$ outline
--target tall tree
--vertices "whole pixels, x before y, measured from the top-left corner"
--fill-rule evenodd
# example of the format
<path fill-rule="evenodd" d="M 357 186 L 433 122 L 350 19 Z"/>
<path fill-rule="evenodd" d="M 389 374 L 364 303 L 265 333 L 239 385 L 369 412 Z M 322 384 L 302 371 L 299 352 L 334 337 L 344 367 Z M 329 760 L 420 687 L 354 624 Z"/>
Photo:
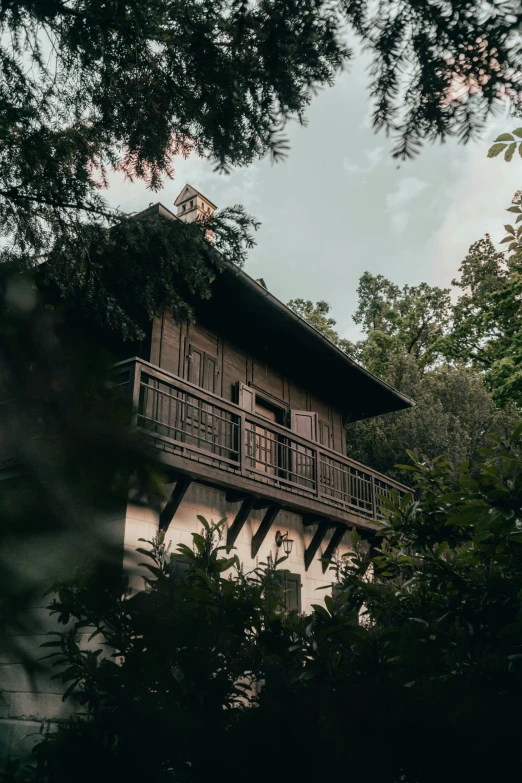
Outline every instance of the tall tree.
<path fill-rule="evenodd" d="M 314 304 L 311 300 L 306 300 L 298 298 L 288 301 L 287 306 L 319 331 L 342 350 L 348 353 L 355 351 L 355 346 L 347 340 L 341 338 L 335 328 L 337 322 L 329 315 L 331 307 L 325 300 L 320 300 Z"/>
<path fill-rule="evenodd" d="M 489 235 L 473 244 L 459 270 L 462 275 L 452 283 L 462 292 L 453 310 L 453 326 L 447 341 L 447 355 L 469 362 L 484 371 L 486 381 L 496 401 L 503 405 L 515 403 L 518 407 L 522 405 L 522 248 L 517 240 L 514 227 L 508 224 L 506 228 L 512 252 L 504 253 L 495 249 Z M 518 205 L 513 210 L 522 213 Z"/>
<path fill-rule="evenodd" d="M 361 277 L 358 288 L 359 300 L 353 319 L 363 330 L 365 336 L 354 345 L 345 348 L 373 372 L 412 398 L 416 404 L 412 410 L 389 414 L 349 425 L 346 432 L 348 453 L 359 461 L 387 474 L 404 479 L 395 465 L 404 461 L 412 443 L 421 454 L 432 459 L 442 454 L 456 469 L 466 460 L 474 473 L 478 468 L 488 432 L 504 436 L 512 429 L 517 419 L 512 397 L 506 399 L 505 409 L 499 409 L 500 394 L 499 375 L 489 377 L 480 362 L 474 361 L 469 349 L 475 317 L 478 329 L 486 323 L 495 324 L 495 310 L 489 298 L 476 296 L 474 317 L 464 311 L 464 301 L 452 305 L 449 290 L 426 285 L 400 287 L 381 275 L 374 276 L 367 272 Z M 330 312 L 327 303 L 320 302 L 314 307 L 311 302 L 299 312 L 335 343 L 339 340 L 333 319 L 325 320 L 324 313 Z M 492 257 L 486 255 L 490 262 L 485 275 L 491 290 L 496 291 L 492 275 L 497 268 L 495 257 L 503 259 L 502 253 Z M 507 308 L 498 324 L 511 324 L 513 309 Z M 509 365 L 498 354 L 499 364 L 507 375 Z M 463 271 L 461 286 L 469 286 L 468 273 Z M 504 342 L 514 351 L 516 339 Z M 505 307 L 505 296 L 496 306 Z M 490 347 L 492 359 L 498 348 Z"/>
<path fill-rule="evenodd" d="M 392 355 L 405 354 L 413 357 L 422 369 L 431 364 L 440 356 L 441 342 L 451 317 L 450 289 L 443 289 L 422 283 L 418 286 L 405 285 L 402 289 L 381 275 L 374 276 L 367 272 L 360 278 L 358 289 L 358 307 L 353 317 L 354 322 L 360 326 L 367 337 L 357 345 L 357 353 L 367 368 L 379 374 L 386 374 L 387 363 Z"/>

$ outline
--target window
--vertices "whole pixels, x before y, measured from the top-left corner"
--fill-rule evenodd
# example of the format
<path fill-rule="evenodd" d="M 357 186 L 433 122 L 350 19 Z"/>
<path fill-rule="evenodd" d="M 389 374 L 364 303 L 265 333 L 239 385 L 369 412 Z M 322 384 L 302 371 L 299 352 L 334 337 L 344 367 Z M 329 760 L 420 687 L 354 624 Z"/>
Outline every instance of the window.
<path fill-rule="evenodd" d="M 186 204 L 183 204 L 183 211 L 186 211 Z"/>
<path fill-rule="evenodd" d="M 210 392 L 216 393 L 217 363 L 217 357 L 204 352 L 190 344 L 187 357 L 188 368 L 186 374 L 187 380 L 192 383 Z"/>
<path fill-rule="evenodd" d="M 281 598 L 278 608 L 287 612 L 301 612 L 301 578 L 299 574 L 294 574 L 287 571 L 276 571 L 274 575 L 274 580 Z"/>
<path fill-rule="evenodd" d="M 183 559 L 176 558 L 175 560 L 171 560 L 169 568 L 171 578 L 176 585 L 186 581 L 187 579 L 190 566 L 189 562 Z"/>

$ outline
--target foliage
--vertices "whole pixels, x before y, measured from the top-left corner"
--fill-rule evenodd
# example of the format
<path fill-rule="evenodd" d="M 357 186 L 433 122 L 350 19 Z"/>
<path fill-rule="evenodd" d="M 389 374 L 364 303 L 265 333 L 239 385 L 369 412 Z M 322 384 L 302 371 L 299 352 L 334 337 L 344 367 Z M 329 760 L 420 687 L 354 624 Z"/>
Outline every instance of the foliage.
<path fill-rule="evenodd" d="M 229 0 L 138 0 L 123 5 L 119 0 L 11 0 L 0 5 L 1 54 L 0 91 L 1 102 L 0 231 L 10 239 L 10 255 L 35 257 L 53 247 L 55 235 L 76 231 L 78 222 L 111 223 L 117 216 L 101 195 L 113 170 L 144 181 L 155 191 L 172 172 L 175 155 L 206 154 L 224 171 L 268 153 L 277 158 L 285 153 L 284 126 L 290 118 L 304 122 L 304 113 L 316 89 L 331 82 L 353 55 L 345 43 L 347 23 L 373 55 L 371 93 L 375 101 L 374 126 L 392 132 L 397 138 L 396 155 L 413 156 L 423 139 L 445 138 L 455 133 L 464 141 L 476 135 L 489 111 L 506 95 L 517 95 L 520 52 L 516 20 L 508 6 L 474 0 L 419 5 L 408 0 L 379 4 L 341 0 L 268 0 L 260 4 Z"/>
<path fill-rule="evenodd" d="M 266 666 L 284 667 L 297 619 L 283 614 L 275 574 L 285 557 L 245 575 L 236 556 L 220 542 L 224 519 L 214 525 L 199 517 L 202 527 L 201 534 L 193 534 L 193 549 L 183 544 L 172 555 L 161 533 L 140 552 L 143 556 L 144 591 L 131 593 L 120 571 L 111 582 L 105 577 L 93 580 L 91 571 L 79 575 L 76 581 L 58 585 L 50 609 L 69 629 L 46 644 L 58 670 L 56 678 L 64 682 L 67 696 L 73 697 L 78 685 L 77 700 L 92 720 L 75 719 L 57 733 L 49 733 L 36 751 L 37 767 L 33 780 L 69 781 L 73 763 L 77 780 L 86 781 L 100 763 L 104 776 L 148 781 L 202 779 L 214 769 L 216 776 L 229 764 L 230 747 L 226 741 L 246 708 L 257 701 L 255 683 L 265 675 Z M 79 750 L 85 758 L 79 767 L 74 760 Z M 278 662 L 270 665 L 272 655 Z"/>
<path fill-rule="evenodd" d="M 460 270 L 461 276 L 452 283 L 464 292 L 453 305 L 449 290 L 426 284 L 399 287 L 383 276 L 364 273 L 358 285 L 358 307 L 352 319 L 362 328 L 364 338 L 345 348 L 371 371 L 416 401 L 413 409 L 349 424 L 346 437 L 348 453 L 359 461 L 396 478 L 405 480 L 395 465 L 405 460 L 406 450 L 414 444 L 418 452 L 431 459 L 443 455 L 456 468 L 466 460 L 474 473 L 480 463 L 480 450 L 485 444 L 486 432 L 504 435 L 512 428 L 517 416 L 514 408 L 520 405 L 520 325 L 521 309 L 518 299 L 522 294 L 519 264 L 515 253 L 508 260 L 495 249 L 487 237 L 473 245 Z M 300 304 L 299 313 L 336 344 L 340 341 L 333 319 L 326 319 L 329 304 L 292 300 Z"/>
<path fill-rule="evenodd" d="M 341 338 L 335 329 L 336 321 L 329 314 L 331 307 L 325 300 L 318 301 L 315 305 L 311 300 L 305 300 L 298 298 L 288 301 L 287 306 L 303 319 L 309 323 L 343 351 L 350 353 L 353 349 L 353 345 L 347 340 Z"/>
<path fill-rule="evenodd" d="M 124 340 L 143 340 L 145 327 L 161 306 L 170 309 L 178 322 L 192 320 L 194 299 L 211 297 L 211 283 L 226 263 L 241 265 L 247 251 L 254 243 L 249 229 L 258 227 L 257 221 L 244 213 L 240 206 L 225 209 L 203 220 L 191 223 L 166 218 L 153 209 L 134 217 L 123 218 L 109 230 L 101 233 L 91 225 L 82 226 L 74 236 L 63 234 L 56 242 L 44 265 L 38 271 L 37 281 L 40 290 L 63 314 L 66 310 L 69 317 L 81 316 L 101 332 L 114 333 Z M 213 231 L 214 241 L 207 241 L 207 231 Z"/>
<path fill-rule="evenodd" d="M 381 275 L 374 276 L 367 272 L 360 278 L 358 289 L 358 307 L 353 317 L 354 322 L 360 326 L 367 338 L 357 345 L 357 355 L 369 369 L 379 375 L 386 373 L 387 364 L 391 356 L 405 354 L 414 358 L 421 370 L 430 365 L 439 358 L 441 351 L 441 340 L 447 329 L 450 319 L 451 306 L 449 289 L 443 289 L 423 283 L 418 286 L 405 285 L 402 289 Z"/>
<path fill-rule="evenodd" d="M 521 368 L 522 352 L 522 309 L 520 305 L 522 294 L 522 270 L 520 249 L 509 255 L 496 251 L 488 235 L 487 236 L 470 247 L 469 253 L 459 269 L 460 278 L 452 281 L 462 292 L 453 310 L 453 326 L 447 344 L 447 352 L 449 356 L 467 361 L 484 371 L 486 382 L 497 402 L 502 405 L 513 402 L 520 407 L 522 403 L 522 372 Z M 513 227 L 505 226 L 508 231 Z"/>
<path fill-rule="evenodd" d="M 370 549 L 353 533 L 353 551 L 334 567 L 337 591 L 307 617 L 283 613 L 269 585 L 275 570 L 266 566 L 249 575 L 241 573 L 236 558 L 218 543 L 222 522 L 212 526 L 200 517 L 204 530 L 194 536 L 194 548 L 182 547 L 172 557 L 160 537 L 144 551 L 150 573 L 147 590 L 130 597 L 118 585 L 82 580 L 60 586 L 51 608 L 69 628 L 49 643 L 61 679 L 73 690 L 76 685 L 87 713 L 45 736 L 36 751 L 35 769 L 16 778 L 49 783 L 66 783 L 73 765 L 77 781 L 90 780 L 97 771 L 129 779 L 203 781 L 213 772 L 219 777 L 233 763 L 256 781 L 264 780 L 272 769 L 270 742 L 282 742 L 275 775 L 280 780 L 290 773 L 334 776 L 346 763 L 346 736 L 357 751 L 350 756 L 349 778 L 377 783 L 459 781 L 467 776 L 478 781 L 520 775 L 522 763 L 516 749 L 520 725 L 522 594 L 522 423 L 508 440 L 491 438 L 480 473 L 473 478 L 464 469 L 455 488 L 448 492 L 453 477 L 446 461 L 425 462 L 410 453 L 415 494 L 385 501 L 386 518 Z M 305 753 L 292 753 L 306 729 L 313 734 Z M 171 566 L 182 557 L 186 564 L 182 579 Z"/>
<path fill-rule="evenodd" d="M 522 139 L 522 128 L 518 128 L 509 133 L 502 133 L 496 138 L 494 144 L 489 148 L 488 153 L 489 158 L 497 157 L 502 152 L 504 152 L 504 159 L 507 163 L 511 161 L 518 147 L 519 154 L 522 156 L 522 147 L 520 143 Z"/>
<path fill-rule="evenodd" d="M 415 406 L 407 412 L 397 412 L 350 424 L 346 431 L 348 453 L 354 458 L 402 481 L 409 479 L 396 466 L 397 462 L 405 460 L 407 451 L 414 443 L 416 452 L 432 459 L 442 454 L 456 469 L 465 461 L 469 462 L 471 472 L 475 474 L 482 459 L 480 451 L 486 444 L 487 432 L 505 436 L 513 427 L 518 415 L 511 407 L 497 408 L 480 372 L 461 363 L 441 364 L 423 372 L 413 357 L 398 355 L 390 359 L 384 379 L 415 400 Z"/>

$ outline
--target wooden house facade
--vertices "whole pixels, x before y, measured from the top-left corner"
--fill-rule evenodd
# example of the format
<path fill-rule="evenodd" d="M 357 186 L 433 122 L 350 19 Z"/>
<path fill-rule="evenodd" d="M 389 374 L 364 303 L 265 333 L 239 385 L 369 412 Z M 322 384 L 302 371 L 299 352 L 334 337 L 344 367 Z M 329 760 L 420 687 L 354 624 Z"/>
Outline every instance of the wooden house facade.
<path fill-rule="evenodd" d="M 286 534 L 294 543 L 284 567 L 291 573 L 293 589 L 290 607 L 306 611 L 325 594 L 316 590 L 333 582 L 327 562 L 348 550 L 352 527 L 372 533 L 379 521 L 379 497 L 405 488 L 350 458 L 346 451 L 345 427 L 352 421 L 410 407 L 412 401 L 371 374 L 273 296 L 261 280 L 256 281 L 239 269 L 228 265 L 216 278 L 211 299 L 197 304 L 195 323 L 177 324 L 167 310 L 154 319 L 144 355 L 118 363 L 118 382 L 127 387 L 134 401 L 135 424 L 156 448 L 169 473 L 168 501 L 160 514 L 129 504 L 125 525 L 125 544 L 127 552 L 161 528 L 173 545 L 191 542 L 191 533 L 201 530 L 197 515 L 216 520 L 227 516 L 226 541 L 235 546 L 246 570 L 282 553 L 275 539 Z M 192 220 L 216 207 L 188 184 L 176 201 L 179 219 Z M 157 204 L 164 215 L 169 211 Z"/>
<path fill-rule="evenodd" d="M 327 564 L 349 551 L 352 527 L 371 535 L 380 521 L 379 497 L 406 488 L 352 459 L 346 452 L 345 428 L 353 421 L 410 407 L 411 401 L 359 365 L 277 299 L 262 282 L 253 279 L 239 269 L 228 265 L 215 279 L 211 299 L 197 304 L 195 323 L 176 323 L 167 309 L 154 318 L 139 355 L 126 357 L 115 366 L 115 381 L 133 401 L 133 425 L 153 447 L 164 466 L 167 478 L 166 499 L 159 511 L 129 500 L 103 524 L 124 552 L 124 564 L 136 592 L 143 588 L 142 556 L 135 553 L 142 539 L 151 540 L 161 528 L 174 551 L 179 543 L 192 545 L 192 534 L 202 530 L 197 515 L 216 521 L 226 516 L 225 536 L 247 571 L 284 553 L 293 541 L 282 576 L 286 609 L 307 612 L 312 604 L 322 602 L 335 579 Z M 28 749 L 26 737 L 35 737 L 41 721 L 69 715 L 71 704 L 61 702 L 62 685 L 46 676 L 40 686 L 24 674 L 20 661 L 2 661 L 0 712 L 0 730 L 4 746 L 17 755 Z M 192 221 L 215 206 L 188 185 L 176 200 L 179 218 Z M 38 610 L 45 630 L 53 629 L 44 608 L 47 598 Z M 154 208 L 168 218 L 177 218 L 160 204 Z M 34 653 L 45 636 L 34 635 Z"/>

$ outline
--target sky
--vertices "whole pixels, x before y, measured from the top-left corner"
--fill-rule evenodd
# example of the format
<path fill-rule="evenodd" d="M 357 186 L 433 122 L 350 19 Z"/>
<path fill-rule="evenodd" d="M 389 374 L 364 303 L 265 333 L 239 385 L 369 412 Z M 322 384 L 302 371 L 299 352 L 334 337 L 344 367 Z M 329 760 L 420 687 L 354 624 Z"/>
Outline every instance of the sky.
<path fill-rule="evenodd" d="M 496 243 L 505 235 L 503 224 L 509 221 L 506 211 L 516 190 L 522 187 L 522 160 L 517 156 L 509 165 L 501 159 L 487 159 L 487 150 L 498 133 L 516 127 L 516 121 L 504 116 L 490 120 L 482 141 L 463 146 L 454 141 L 444 144 L 425 144 L 416 160 L 399 163 L 391 158 L 391 143 L 383 133 L 375 134 L 371 127 L 367 63 L 360 57 L 350 69 L 339 76 L 332 88 L 325 88 L 311 100 L 306 128 L 292 122 L 286 129 L 291 148 L 286 161 L 273 165 L 268 158 L 227 175 L 215 173 L 211 162 L 194 156 L 174 161 L 176 174 L 159 193 L 150 193 L 142 183 L 130 183 L 117 174 L 112 177 L 108 201 L 126 211 L 138 211 L 159 200 L 169 209 L 187 181 L 219 207 L 240 204 L 263 223 L 256 235 L 257 246 L 250 252 L 244 269 L 255 278 L 263 277 L 270 291 L 285 302 L 296 297 L 330 302 L 340 335 L 353 340 L 360 335 L 351 317 L 356 308 L 358 279 L 365 271 L 386 276 L 398 285 L 426 283 L 449 287 L 471 244 L 489 232 Z"/>

